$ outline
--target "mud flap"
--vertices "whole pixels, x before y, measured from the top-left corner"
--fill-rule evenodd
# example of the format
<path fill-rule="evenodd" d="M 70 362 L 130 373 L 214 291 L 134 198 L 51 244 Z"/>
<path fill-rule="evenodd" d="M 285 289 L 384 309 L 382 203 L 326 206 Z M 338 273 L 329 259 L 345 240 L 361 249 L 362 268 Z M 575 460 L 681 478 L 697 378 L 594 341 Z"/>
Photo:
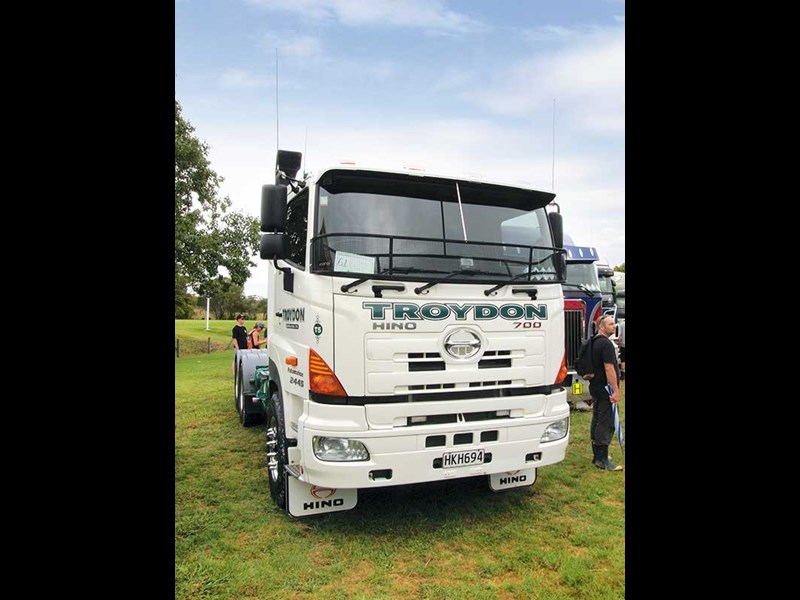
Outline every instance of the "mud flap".
<path fill-rule="evenodd" d="M 293 517 L 299 517 L 317 514 L 349 510 L 355 507 L 357 502 L 357 489 L 337 489 L 311 485 L 300 481 L 286 472 L 285 477 L 288 513 Z"/>
<path fill-rule="evenodd" d="M 489 484 L 491 489 L 496 492 L 518 487 L 523 487 L 532 485 L 536 481 L 537 475 L 537 468 L 529 468 L 515 471 L 493 474 L 489 475 Z"/>

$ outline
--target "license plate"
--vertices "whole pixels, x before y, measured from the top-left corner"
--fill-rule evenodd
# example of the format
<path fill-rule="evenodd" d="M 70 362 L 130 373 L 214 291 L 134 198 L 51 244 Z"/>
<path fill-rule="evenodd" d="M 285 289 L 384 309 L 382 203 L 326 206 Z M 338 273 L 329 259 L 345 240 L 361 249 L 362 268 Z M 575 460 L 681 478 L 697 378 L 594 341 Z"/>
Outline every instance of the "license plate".
<path fill-rule="evenodd" d="M 442 458 L 442 464 L 443 468 L 458 467 L 480 464 L 484 463 L 484 449 L 479 449 L 477 450 L 470 450 L 458 452 L 445 453 Z"/>

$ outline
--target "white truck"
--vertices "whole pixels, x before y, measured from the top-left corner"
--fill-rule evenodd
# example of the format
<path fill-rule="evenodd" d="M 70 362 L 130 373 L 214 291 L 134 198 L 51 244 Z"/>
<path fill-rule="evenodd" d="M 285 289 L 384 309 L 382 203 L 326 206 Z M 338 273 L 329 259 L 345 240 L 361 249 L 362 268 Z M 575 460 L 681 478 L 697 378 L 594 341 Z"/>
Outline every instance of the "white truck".
<path fill-rule="evenodd" d="M 404 168 L 373 168 L 351 162 L 337 164 L 297 181 L 301 153 L 279 150 L 275 184 L 261 187 L 261 258 L 269 261 L 268 367 L 258 351 L 244 351 L 238 391 L 245 414 L 266 413 L 266 442 L 270 495 L 277 506 L 295 517 L 354 508 L 358 489 L 483 476 L 495 492 L 535 483 L 538 468 L 564 460 L 569 437 L 569 409 L 562 381 L 566 376 L 563 283 L 566 266 L 561 217 L 544 211 L 555 194 L 473 178 L 452 178 Z"/>

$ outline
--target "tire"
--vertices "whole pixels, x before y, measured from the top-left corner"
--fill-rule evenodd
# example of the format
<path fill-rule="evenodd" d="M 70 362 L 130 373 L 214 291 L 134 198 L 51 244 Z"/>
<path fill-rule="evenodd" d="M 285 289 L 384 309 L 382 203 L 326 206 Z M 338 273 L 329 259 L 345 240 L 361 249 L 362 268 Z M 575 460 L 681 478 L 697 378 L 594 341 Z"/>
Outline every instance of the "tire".
<path fill-rule="evenodd" d="M 282 404 L 279 394 L 276 390 L 271 396 L 266 415 L 266 436 L 267 466 L 270 494 L 277 507 L 282 510 L 286 511 L 286 484 L 283 470 L 288 463 L 288 446 L 285 434 L 285 428 Z"/>
<path fill-rule="evenodd" d="M 237 365 L 237 369 L 235 369 L 234 374 L 234 407 L 238 415 L 240 411 L 239 389 L 238 380 L 238 374 L 240 366 L 241 365 Z"/>
<path fill-rule="evenodd" d="M 237 398 L 239 417 L 240 423 L 246 428 L 261 421 L 261 414 L 254 414 L 248 410 L 248 405 L 251 403 L 253 396 L 245 394 L 244 389 L 244 377 L 241 363 L 238 370 L 237 385 Z"/>

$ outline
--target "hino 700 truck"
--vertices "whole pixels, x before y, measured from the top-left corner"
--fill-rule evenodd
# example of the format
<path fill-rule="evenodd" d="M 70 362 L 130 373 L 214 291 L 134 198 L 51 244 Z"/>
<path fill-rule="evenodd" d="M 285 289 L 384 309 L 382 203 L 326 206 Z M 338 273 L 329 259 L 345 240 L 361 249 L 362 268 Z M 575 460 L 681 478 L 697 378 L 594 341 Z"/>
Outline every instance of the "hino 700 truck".
<path fill-rule="evenodd" d="M 238 352 L 237 403 L 245 425 L 265 415 L 267 463 L 271 496 L 276 505 L 294 517 L 354 508 L 360 489 L 482 476 L 496 492 L 535 483 L 538 468 L 562 461 L 569 440 L 569 410 L 562 382 L 566 376 L 563 292 L 566 264 L 561 216 L 544 211 L 555 194 L 476 178 L 449 177 L 406 168 L 376 168 L 344 161 L 297 180 L 301 153 L 278 151 L 275 185 L 263 185 L 261 204 L 261 258 L 268 261 L 268 350 Z"/>

